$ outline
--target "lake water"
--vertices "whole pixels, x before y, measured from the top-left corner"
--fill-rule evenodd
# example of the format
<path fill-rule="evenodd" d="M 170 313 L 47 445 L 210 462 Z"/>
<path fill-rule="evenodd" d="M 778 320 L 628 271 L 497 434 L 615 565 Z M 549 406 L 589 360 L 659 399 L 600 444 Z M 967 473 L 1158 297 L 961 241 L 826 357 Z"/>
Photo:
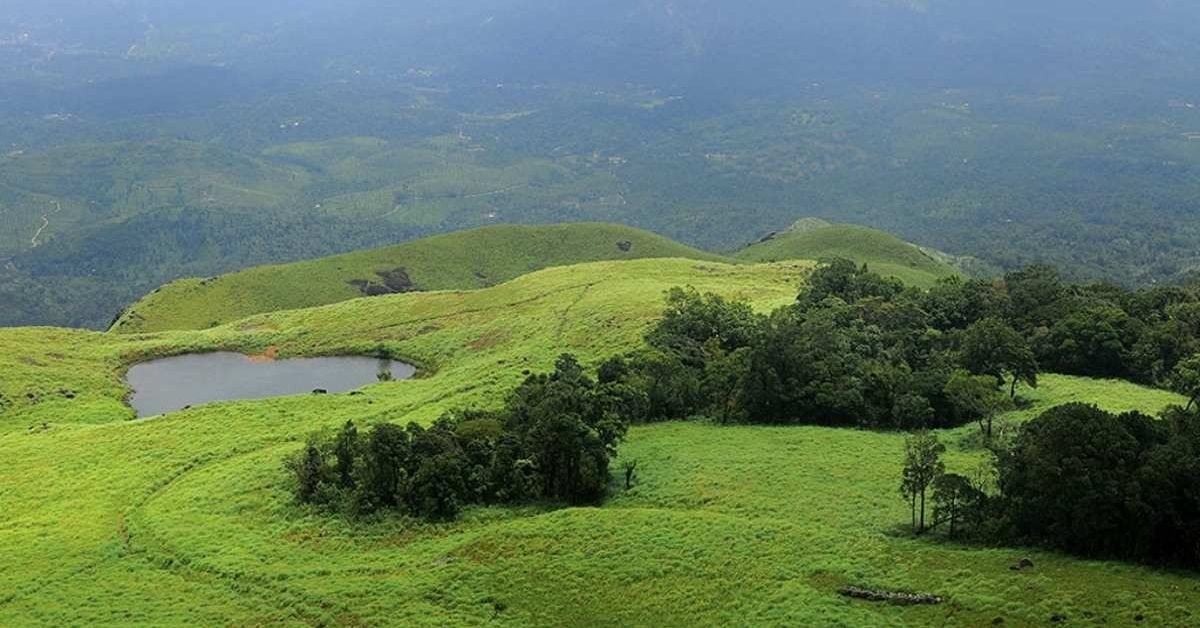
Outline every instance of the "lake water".
<path fill-rule="evenodd" d="M 377 382 L 381 370 L 389 371 L 395 380 L 410 379 L 415 373 L 416 368 L 404 363 L 365 357 L 331 357 L 277 360 L 253 359 L 237 353 L 220 352 L 171 357 L 138 364 L 130 369 L 126 380 L 134 391 L 131 402 L 139 417 L 150 417 L 213 401 L 250 400 L 309 393 L 318 389 L 333 393 L 345 392 Z"/>

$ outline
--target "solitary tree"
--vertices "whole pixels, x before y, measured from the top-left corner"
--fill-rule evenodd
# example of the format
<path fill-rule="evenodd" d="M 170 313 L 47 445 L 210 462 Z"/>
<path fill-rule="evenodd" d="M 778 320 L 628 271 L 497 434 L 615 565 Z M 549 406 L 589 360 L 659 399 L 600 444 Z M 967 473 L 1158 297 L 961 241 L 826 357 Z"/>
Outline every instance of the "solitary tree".
<path fill-rule="evenodd" d="M 926 494 L 930 487 L 944 472 L 944 465 L 939 458 L 945 449 L 936 436 L 927 431 L 920 431 L 906 438 L 905 447 L 905 461 L 900 489 L 902 495 L 910 501 L 914 533 L 921 534 L 926 530 Z"/>

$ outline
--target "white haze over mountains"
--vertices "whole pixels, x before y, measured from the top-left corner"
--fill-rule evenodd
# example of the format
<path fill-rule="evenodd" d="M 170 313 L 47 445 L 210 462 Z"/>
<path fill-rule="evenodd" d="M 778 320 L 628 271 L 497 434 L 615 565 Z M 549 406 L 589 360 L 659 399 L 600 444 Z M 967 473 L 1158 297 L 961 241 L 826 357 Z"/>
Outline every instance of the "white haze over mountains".
<path fill-rule="evenodd" d="M 1200 3 L 1171 0 L 1131 2 L 1059 0 L 450 0 L 411 2 L 368 0 L 261 0 L 251 3 L 222 0 L 7 0 L 0 21 L 1 60 L 9 77 L 67 83 L 128 74 L 172 63 L 231 64 L 261 73 L 306 75 L 356 66 L 382 75 L 419 67 L 466 77 L 500 81 L 634 81 L 667 85 L 731 79 L 749 89 L 779 90 L 797 73 L 829 80 L 1028 83 L 1077 76 L 1148 75 L 1166 80 L 1194 79 L 1200 56 Z M 64 66 L 63 59 L 88 59 L 88 70 Z"/>

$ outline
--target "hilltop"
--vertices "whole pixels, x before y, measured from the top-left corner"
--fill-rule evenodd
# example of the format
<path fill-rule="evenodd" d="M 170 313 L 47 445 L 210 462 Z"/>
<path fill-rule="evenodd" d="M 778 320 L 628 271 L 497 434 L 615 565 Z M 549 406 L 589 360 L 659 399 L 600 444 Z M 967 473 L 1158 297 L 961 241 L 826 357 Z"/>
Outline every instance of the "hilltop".
<path fill-rule="evenodd" d="M 613 224 L 582 223 L 542 226 L 500 225 L 441 235 L 387 247 L 289 264 L 257 267 L 214 278 L 181 280 L 168 284 L 130 307 L 114 325 L 113 331 L 132 333 L 179 329 L 203 329 L 260 313 L 325 305 L 359 297 L 401 292 L 476 289 L 492 286 L 544 268 L 596 261 L 653 258 L 682 258 L 717 261 L 723 258 L 638 229 Z"/>
<path fill-rule="evenodd" d="M 787 230 L 774 234 L 734 254 L 735 259 L 753 262 L 762 262 L 792 259 L 809 259 L 818 260 L 834 257 L 843 257 L 868 266 L 873 271 L 883 275 L 893 276 L 918 287 L 928 287 L 940 278 L 960 274 L 955 267 L 937 256 L 886 232 L 862 226 L 829 223 L 819 219 L 807 218 L 799 221 Z"/>
<path fill-rule="evenodd" d="M 597 508 L 480 507 L 453 524 L 417 525 L 397 519 L 349 521 L 293 506 L 282 461 L 314 431 L 354 421 L 429 422 L 451 407 L 492 405 L 527 371 L 545 370 L 563 350 L 576 353 L 587 365 L 634 347 L 663 309 L 662 292 L 677 284 L 748 300 L 761 312 L 791 302 L 812 264 L 731 265 L 708 261 L 659 259 L 602 262 L 543 270 L 488 289 L 379 296 L 308 309 L 263 314 L 209 330 L 135 335 L 40 329 L 1 330 L 4 408 L 0 409 L 0 478 L 7 506 L 0 514 L 0 625 L 139 624 L 556 625 L 755 625 L 987 623 L 999 615 L 1012 625 L 1040 624 L 1053 613 L 1130 623 L 1135 613 L 1151 623 L 1185 624 L 1194 582 L 1186 575 L 1023 550 L 1038 566 L 1033 575 L 1013 575 L 1014 551 L 929 543 L 897 533 L 909 515 L 895 489 L 904 435 L 814 427 L 725 427 L 698 422 L 635 426 L 622 448 L 622 457 L 641 460 L 640 483 Z M 271 347 L 286 356 L 388 352 L 422 365 L 423 378 L 369 386 L 358 393 L 208 404 L 146 421 L 131 421 L 121 376 L 130 363 L 156 356 L 221 349 L 260 353 Z M 1047 375 L 1019 420 L 1067 399 L 1091 399 L 1113 409 L 1156 410 L 1180 398 L 1120 382 Z M 938 607 L 902 607 L 853 602 L 838 596 L 838 587 L 858 582 L 947 595 L 954 603 Z M 983 458 L 966 428 L 944 432 L 953 468 L 966 471 Z"/>
<path fill-rule="evenodd" d="M 852 225 L 837 225 L 806 218 L 795 225 L 729 257 L 706 252 L 637 228 L 605 223 L 573 223 L 543 226 L 498 225 L 437 236 L 387 247 L 287 264 L 256 267 L 212 278 L 178 280 L 160 288 L 128 308 L 112 327 L 115 332 L 130 333 L 209 328 L 259 313 L 324 305 L 366 296 L 400 292 L 476 289 L 492 286 L 540 269 L 595 261 L 661 258 L 682 258 L 733 263 L 823 259 L 840 256 L 869 265 L 872 270 L 926 288 L 939 278 L 959 273 L 949 262 L 885 232 Z"/>

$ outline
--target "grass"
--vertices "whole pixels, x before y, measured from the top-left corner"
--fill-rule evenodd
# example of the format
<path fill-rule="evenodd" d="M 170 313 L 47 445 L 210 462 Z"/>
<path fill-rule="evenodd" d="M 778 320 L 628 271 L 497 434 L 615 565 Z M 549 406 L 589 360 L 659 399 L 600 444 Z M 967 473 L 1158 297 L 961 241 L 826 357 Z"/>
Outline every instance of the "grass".
<path fill-rule="evenodd" d="M 352 280 L 380 281 L 377 272 L 405 268 L 419 290 L 474 289 L 495 285 L 541 268 L 603 260 L 677 257 L 734 263 L 805 259 L 815 260 L 837 255 L 868 263 L 872 269 L 918 286 L 930 286 L 937 278 L 958 272 L 914 246 L 885 233 L 860 227 L 801 222 L 811 228 L 794 228 L 773 239 L 747 248 L 731 259 L 702 251 L 648 232 L 619 225 L 596 223 L 577 223 L 547 226 L 502 225 L 443 235 L 389 247 L 288 264 L 258 267 L 214 278 L 180 280 L 162 287 L 130 307 L 113 327 L 114 331 L 129 333 L 208 328 L 265 312 L 321 306 L 363 296 Z"/>
<path fill-rule="evenodd" d="M 697 423 L 672 423 L 634 428 L 621 455 L 639 460 L 639 482 L 598 508 L 474 508 L 454 525 L 420 524 L 392 518 L 354 523 L 293 506 L 280 463 L 311 432 L 346 421 L 429 421 L 450 406 L 492 403 L 527 370 L 547 369 L 561 350 L 573 350 L 589 363 L 633 346 L 660 310 L 665 289 L 683 284 L 749 299 L 762 311 L 790 301 L 810 264 L 735 265 L 674 259 L 607 262 L 543 270 L 488 289 L 388 296 L 260 315 L 211 330 L 134 334 L 96 334 L 46 329 L 0 330 L 3 394 L 14 402 L 0 417 L 0 625 L 507 625 L 512 626 L 981 625 L 1003 616 L 1006 625 L 1044 625 L 1057 612 L 1078 623 L 1129 624 L 1138 613 L 1151 625 L 1194 625 L 1198 582 L 1191 576 L 1035 552 L 970 548 L 912 539 L 902 532 L 909 513 L 896 491 L 902 435 L 819 428 L 721 427 Z M 120 374 L 131 362 L 151 356 L 220 348 L 256 352 L 275 345 L 283 356 L 362 352 L 381 345 L 424 365 L 424 378 L 370 386 L 360 395 L 306 396 L 213 404 L 146 421 L 127 421 Z M 1155 410 L 1178 398 L 1124 383 L 1047 375 L 1024 416 L 1065 400 L 1094 397 L 1110 408 Z M 844 600 L 835 593 L 845 583 L 946 594 L 941 607 L 904 608 Z M 967 468 L 980 458 L 963 428 L 948 435 L 953 468 Z M 1036 569 L 1016 574 L 1006 567 L 1021 556 L 1031 556 Z M 25 394 L 61 388 L 80 391 L 74 399 Z"/>
<path fill-rule="evenodd" d="M 913 286 L 928 287 L 943 277 L 959 274 L 957 270 L 914 245 L 885 232 L 855 225 L 835 225 L 812 219 L 804 219 L 791 228 L 769 239 L 746 248 L 734 255 L 738 259 L 755 262 L 763 262 L 787 259 L 812 259 L 819 260 L 831 257 L 842 257 L 867 265 L 873 271 L 886 276 L 893 276 Z"/>
<path fill-rule="evenodd" d="M 475 289 L 498 284 L 530 272 L 548 267 L 603 260 L 677 257 L 717 261 L 721 258 L 644 231 L 618 225 L 596 224 L 570 224 L 547 226 L 496 226 L 438 236 L 395 246 L 284 265 L 258 267 L 212 279 L 188 279 L 169 284 L 130 307 L 114 328 L 121 332 L 142 332 L 172 329 L 201 329 L 265 312 L 325 305 L 363 296 L 359 288 L 349 283 L 354 280 L 380 281 L 376 272 L 404 268 L 420 290 Z"/>

